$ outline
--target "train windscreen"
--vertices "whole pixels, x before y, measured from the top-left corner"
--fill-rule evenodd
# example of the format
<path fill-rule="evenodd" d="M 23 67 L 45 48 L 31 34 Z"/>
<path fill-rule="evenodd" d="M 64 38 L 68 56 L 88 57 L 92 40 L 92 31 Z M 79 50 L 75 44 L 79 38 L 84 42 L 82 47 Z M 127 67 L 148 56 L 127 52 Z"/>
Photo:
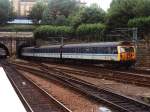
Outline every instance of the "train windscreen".
<path fill-rule="evenodd" d="M 120 50 L 121 53 L 126 52 L 134 52 L 134 48 L 132 47 L 121 47 Z"/>

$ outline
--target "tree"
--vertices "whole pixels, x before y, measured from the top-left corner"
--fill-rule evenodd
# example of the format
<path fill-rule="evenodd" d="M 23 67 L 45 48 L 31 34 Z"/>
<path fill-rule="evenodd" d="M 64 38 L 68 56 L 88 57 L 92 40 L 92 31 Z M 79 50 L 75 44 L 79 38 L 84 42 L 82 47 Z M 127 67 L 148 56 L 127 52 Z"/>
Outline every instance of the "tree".
<path fill-rule="evenodd" d="M 17 14 L 13 11 L 13 7 L 11 3 L 10 5 L 9 12 L 9 21 L 13 21 L 15 18 Z"/>
<path fill-rule="evenodd" d="M 71 23 L 71 26 L 72 24 L 75 28 L 76 27 L 81 24 L 85 24 L 94 23 L 92 24 L 97 23 L 103 23 L 104 21 L 105 16 L 105 12 L 99 7 L 95 4 L 94 4 L 89 7 L 83 7 L 81 8 L 76 12 L 69 17 L 69 19 Z"/>
<path fill-rule="evenodd" d="M 150 30 L 150 16 L 148 17 L 142 17 L 136 18 L 129 20 L 128 25 L 130 27 L 137 27 L 139 30 L 142 37 L 148 42 L 150 41 L 150 32 L 149 34 Z"/>
<path fill-rule="evenodd" d="M 145 16 L 149 16 L 150 14 L 150 0 L 113 0 L 110 6 L 110 9 L 108 10 L 107 19 L 106 23 L 112 28 L 123 27 L 127 27 L 127 24 L 130 19 L 132 19 L 136 17 Z"/>
<path fill-rule="evenodd" d="M 40 1 L 38 1 L 32 8 L 31 12 L 30 10 L 29 18 L 32 19 L 33 23 L 38 24 L 39 24 L 40 20 L 42 20 L 43 13 L 46 5 L 44 3 Z"/>
<path fill-rule="evenodd" d="M 68 25 L 68 19 L 63 15 L 57 15 L 55 18 L 50 14 L 49 13 L 48 7 L 43 13 L 42 22 L 43 24 L 56 25 Z"/>
<path fill-rule="evenodd" d="M 10 8 L 10 4 L 9 0 L 0 0 L 0 24 L 4 24 L 9 20 Z"/>
<path fill-rule="evenodd" d="M 77 4 L 76 0 L 49 0 L 48 5 L 48 6 L 44 12 L 43 15 L 42 22 L 46 24 L 57 25 L 65 25 L 67 21 L 68 16 L 74 11 L 78 8 L 78 4 Z"/>

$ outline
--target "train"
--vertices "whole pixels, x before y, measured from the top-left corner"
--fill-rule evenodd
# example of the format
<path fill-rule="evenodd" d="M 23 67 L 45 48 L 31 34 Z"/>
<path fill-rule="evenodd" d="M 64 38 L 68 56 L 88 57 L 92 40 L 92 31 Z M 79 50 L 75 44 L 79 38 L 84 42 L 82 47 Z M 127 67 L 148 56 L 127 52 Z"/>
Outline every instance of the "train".
<path fill-rule="evenodd" d="M 21 57 L 30 58 L 42 58 L 47 59 L 45 58 L 61 60 L 65 61 L 68 60 L 83 62 L 100 63 L 114 64 L 112 65 L 124 66 L 129 67 L 135 64 L 136 60 L 136 46 L 131 42 L 101 42 L 97 43 L 90 43 L 74 44 L 58 45 L 52 45 L 36 47 L 23 47 L 20 51 L 20 55 Z"/>

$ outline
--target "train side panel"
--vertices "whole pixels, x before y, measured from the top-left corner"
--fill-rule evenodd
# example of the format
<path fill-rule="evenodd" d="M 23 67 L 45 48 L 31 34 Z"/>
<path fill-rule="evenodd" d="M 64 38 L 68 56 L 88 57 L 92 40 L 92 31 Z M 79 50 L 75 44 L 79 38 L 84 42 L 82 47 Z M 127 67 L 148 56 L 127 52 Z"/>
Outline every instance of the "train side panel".
<path fill-rule="evenodd" d="M 81 46 L 77 47 L 64 47 L 63 50 L 62 58 L 67 59 L 74 59 L 89 60 L 96 60 L 101 61 L 99 60 L 106 61 L 118 61 L 118 56 L 117 47 L 113 46 L 104 46 L 106 47 L 98 46 L 88 46 L 84 47 Z"/>

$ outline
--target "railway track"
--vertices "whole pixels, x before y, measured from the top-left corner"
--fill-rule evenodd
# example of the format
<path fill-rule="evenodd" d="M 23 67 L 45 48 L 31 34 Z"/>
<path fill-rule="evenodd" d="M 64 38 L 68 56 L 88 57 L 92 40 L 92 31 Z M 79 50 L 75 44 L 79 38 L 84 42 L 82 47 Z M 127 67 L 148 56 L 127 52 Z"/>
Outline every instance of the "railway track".
<path fill-rule="evenodd" d="M 63 71 L 63 72 L 77 75 L 84 76 L 89 76 L 95 78 L 101 78 L 109 80 L 112 80 L 124 83 L 135 84 L 135 85 L 150 87 L 150 75 L 146 75 L 133 73 L 127 72 L 117 71 L 106 69 L 100 70 L 102 71 L 94 71 L 94 72 L 89 70 L 88 72 L 88 70 L 86 71 L 82 69 L 83 70 L 79 69 L 81 70 L 77 69 L 72 69 L 59 66 L 55 66 L 55 69 L 54 67 L 50 67 L 45 64 L 44 65 L 44 66 L 50 69 L 54 69 L 58 71 Z"/>
<path fill-rule="evenodd" d="M 71 67 L 58 65 L 54 66 L 48 66 L 47 64 L 43 64 L 41 65 L 49 69 L 58 71 L 62 71 L 66 73 L 73 74 L 81 76 L 85 76 L 90 77 L 102 79 L 111 80 L 123 83 L 127 83 L 137 85 L 139 86 L 150 87 L 150 75 L 144 74 L 134 73 L 122 71 L 117 71 L 112 69 L 108 69 L 104 68 L 105 69 L 100 68 L 100 69 L 97 68 L 90 70 L 90 68 L 77 67 L 71 66 Z M 37 66 L 38 64 L 39 68 L 41 64 L 33 63 L 29 63 L 33 66 Z M 23 62 L 17 64 L 23 64 L 28 66 L 30 64 L 28 63 L 21 63 Z"/>
<path fill-rule="evenodd" d="M 96 100 L 109 106 L 114 109 L 118 110 L 120 112 L 150 112 L 150 105 L 146 104 L 142 102 L 131 98 L 117 93 L 103 88 L 99 88 L 92 84 L 79 79 L 66 74 L 65 72 L 61 71 L 55 71 L 46 67 L 41 65 L 41 70 L 33 69 L 32 68 L 23 66 L 16 65 L 15 64 L 16 68 L 35 74 L 36 74 L 42 77 L 57 81 L 60 83 L 61 83 L 66 86 L 68 86 L 83 93 L 84 94 Z"/>
<path fill-rule="evenodd" d="M 79 69 L 85 69 L 86 71 L 90 71 L 88 70 L 92 71 L 101 72 L 103 70 L 108 71 L 112 71 L 125 73 L 130 74 L 137 74 L 146 75 L 150 75 L 150 71 L 149 70 L 137 69 L 133 68 L 127 69 L 123 69 L 117 68 L 117 71 L 116 68 L 108 67 L 107 68 L 103 66 L 95 65 L 91 64 L 93 65 L 89 64 L 83 64 L 83 63 L 81 64 L 67 63 L 64 64 L 55 62 L 51 62 L 52 65 L 60 66 L 69 67 L 73 67 Z M 37 61 L 30 61 L 29 63 L 33 65 L 37 65 Z M 24 62 L 16 62 L 22 64 L 26 64 L 28 65 L 27 61 L 26 63 Z M 50 63 L 44 62 L 43 63 L 48 64 Z M 39 62 L 41 63 L 43 62 Z"/>
<path fill-rule="evenodd" d="M 60 102 L 52 96 L 48 94 L 45 90 L 40 87 L 31 80 L 26 77 L 19 72 L 13 67 L 5 63 L 3 66 L 8 76 L 8 77 L 16 91 L 18 95 L 22 101 L 27 111 L 28 112 L 73 112 L 70 110 Z"/>

